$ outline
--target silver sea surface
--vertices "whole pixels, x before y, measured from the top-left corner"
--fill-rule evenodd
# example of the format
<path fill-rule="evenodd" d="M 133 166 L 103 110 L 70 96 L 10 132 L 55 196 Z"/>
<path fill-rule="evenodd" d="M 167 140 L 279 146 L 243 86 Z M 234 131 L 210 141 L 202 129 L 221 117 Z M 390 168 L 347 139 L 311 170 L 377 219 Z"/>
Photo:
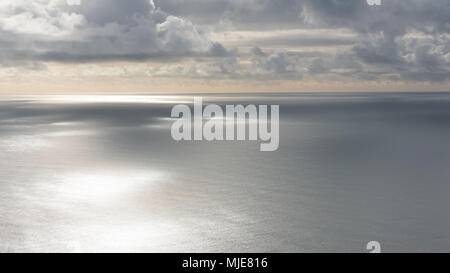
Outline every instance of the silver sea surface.
<path fill-rule="evenodd" d="M 240 94 L 203 95 L 204 101 L 213 103 L 280 104 L 280 148 L 273 152 L 259 152 L 259 141 L 204 142 L 175 142 L 170 136 L 170 113 L 172 105 L 192 102 L 192 95 L 154 96 L 45 96 L 8 98 L 0 100 L 0 252 L 90 252 L 94 251 L 185 252 L 366 252 L 367 241 L 379 241 L 384 252 L 450 251 L 450 93 L 307 93 L 303 94 Z"/>

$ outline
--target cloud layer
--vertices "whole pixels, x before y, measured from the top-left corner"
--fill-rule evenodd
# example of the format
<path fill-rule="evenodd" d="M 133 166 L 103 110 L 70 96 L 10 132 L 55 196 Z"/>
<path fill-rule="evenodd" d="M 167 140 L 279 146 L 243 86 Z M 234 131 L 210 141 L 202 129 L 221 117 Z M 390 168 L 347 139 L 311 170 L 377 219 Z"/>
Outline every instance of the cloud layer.
<path fill-rule="evenodd" d="M 152 64 L 138 73 L 153 77 L 181 77 L 207 79 L 309 80 L 340 81 L 404 81 L 449 82 L 450 75 L 450 0 L 384 0 L 382 6 L 369 6 L 365 0 L 187 0 L 97 0 L 83 1 L 81 6 L 69 6 L 65 0 L 2 0 L 0 4 L 0 64 L 5 67 L 24 67 L 28 69 L 44 69 L 47 63 L 98 63 L 124 61 L 129 62 L 148 62 Z"/>

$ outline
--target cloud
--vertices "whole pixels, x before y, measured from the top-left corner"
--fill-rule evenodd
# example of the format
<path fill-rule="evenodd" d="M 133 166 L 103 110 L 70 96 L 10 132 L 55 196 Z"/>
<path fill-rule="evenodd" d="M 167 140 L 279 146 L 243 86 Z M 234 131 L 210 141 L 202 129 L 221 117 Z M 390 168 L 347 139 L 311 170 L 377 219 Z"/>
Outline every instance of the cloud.
<path fill-rule="evenodd" d="M 0 62 L 4 64 L 14 62 L 39 61 L 74 62 L 123 60 L 140 61 L 155 58 L 180 58 L 186 56 L 209 54 L 211 49 L 218 47 L 209 38 L 207 33 L 197 27 L 188 20 L 170 15 L 154 7 L 151 1 L 145 0 L 133 0 L 129 1 L 115 0 L 101 0 L 83 1 L 81 6 L 67 6 L 66 1 L 22 0 L 3 0 L 0 4 L 0 46 L 3 52 L 0 56 Z"/>
<path fill-rule="evenodd" d="M 138 72 L 155 77 L 186 77 L 210 79 L 220 78 L 269 80 L 273 79 L 300 80 L 311 78 L 322 80 L 393 80 L 443 82 L 450 79 L 450 0 L 384 0 L 382 6 L 368 6 L 365 0 L 131 0 L 97 0 L 83 1 L 81 6 L 68 6 L 65 0 L 1 0 L 0 5 L 0 64 L 7 67 L 18 66 L 33 69 L 44 69 L 48 62 L 73 63 L 89 63 L 122 61 L 131 62 L 155 61 L 149 70 Z"/>
<path fill-rule="evenodd" d="M 362 1 L 332 1 L 318 0 L 305 2 L 304 13 L 310 13 L 311 22 L 319 25 L 344 27 L 358 32 L 358 43 L 354 45 L 349 54 L 353 54 L 367 68 L 366 73 L 378 78 L 379 75 L 398 74 L 403 80 L 434 81 L 444 81 L 450 79 L 449 45 L 450 21 L 448 14 L 450 14 L 450 0 L 437 0 L 423 1 L 419 0 L 405 1 L 396 0 L 390 1 L 384 1 L 383 5 L 375 8 L 367 5 Z"/>
<path fill-rule="evenodd" d="M 199 24 L 213 25 L 219 22 L 228 21 L 239 28 L 246 29 L 276 29 L 283 28 L 287 25 L 294 27 L 301 21 L 299 17 L 303 8 L 303 1 L 291 0 L 248 0 L 244 1 L 240 0 L 155 0 L 155 4 L 163 10 L 175 15 L 187 18 Z"/>
<path fill-rule="evenodd" d="M 377 80 L 385 78 L 394 79 L 431 81 L 445 81 L 449 79 L 450 72 L 449 53 L 450 44 L 448 37 L 450 30 L 450 0 L 413 0 L 409 1 L 397 0 L 384 1 L 382 6 L 370 6 L 363 0 L 254 0 L 247 1 L 221 0 L 156 0 L 156 4 L 166 11 L 190 19 L 199 24 L 203 24 L 217 31 L 225 31 L 221 40 L 234 46 L 249 47 L 279 48 L 276 53 L 252 59 L 254 71 L 251 75 L 270 73 L 275 77 L 282 75 L 300 75 L 305 72 L 313 75 L 334 73 L 333 74 L 348 77 L 352 75 L 356 78 Z M 316 59 L 301 58 L 289 51 L 302 48 L 330 48 L 322 51 Z"/>

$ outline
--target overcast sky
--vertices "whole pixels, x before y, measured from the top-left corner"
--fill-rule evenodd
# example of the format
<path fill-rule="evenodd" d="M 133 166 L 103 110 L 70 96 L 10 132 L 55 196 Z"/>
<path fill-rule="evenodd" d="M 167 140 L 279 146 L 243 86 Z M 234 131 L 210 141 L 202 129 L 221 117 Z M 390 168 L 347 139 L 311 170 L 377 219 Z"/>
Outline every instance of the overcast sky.
<path fill-rule="evenodd" d="M 73 0 L 0 0 L 0 91 L 4 93 L 36 92 L 45 93 L 99 92 L 104 93 L 183 92 L 312 91 L 417 91 L 450 90 L 450 0 L 382 0 L 382 6 L 369 6 L 366 0 L 137 0 L 81 0 L 81 5 L 69 5 Z"/>

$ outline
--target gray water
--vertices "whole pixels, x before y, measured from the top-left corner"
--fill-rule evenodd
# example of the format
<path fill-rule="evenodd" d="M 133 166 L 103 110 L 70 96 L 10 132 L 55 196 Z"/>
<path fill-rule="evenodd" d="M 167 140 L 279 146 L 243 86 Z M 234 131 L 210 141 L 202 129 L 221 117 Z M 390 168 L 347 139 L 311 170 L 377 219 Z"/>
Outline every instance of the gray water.
<path fill-rule="evenodd" d="M 320 94 L 203 95 L 205 101 L 220 103 L 280 104 L 280 148 L 273 152 L 259 152 L 259 142 L 175 142 L 170 135 L 170 109 L 175 104 L 193 101 L 191 96 L 142 96 L 68 97 L 60 96 L 5 98 L 0 102 L 0 252 L 40 251 L 49 252 L 122 251 L 177 252 L 366 252 L 367 241 L 379 241 L 383 252 L 450 251 L 450 93 L 378 94 Z"/>

